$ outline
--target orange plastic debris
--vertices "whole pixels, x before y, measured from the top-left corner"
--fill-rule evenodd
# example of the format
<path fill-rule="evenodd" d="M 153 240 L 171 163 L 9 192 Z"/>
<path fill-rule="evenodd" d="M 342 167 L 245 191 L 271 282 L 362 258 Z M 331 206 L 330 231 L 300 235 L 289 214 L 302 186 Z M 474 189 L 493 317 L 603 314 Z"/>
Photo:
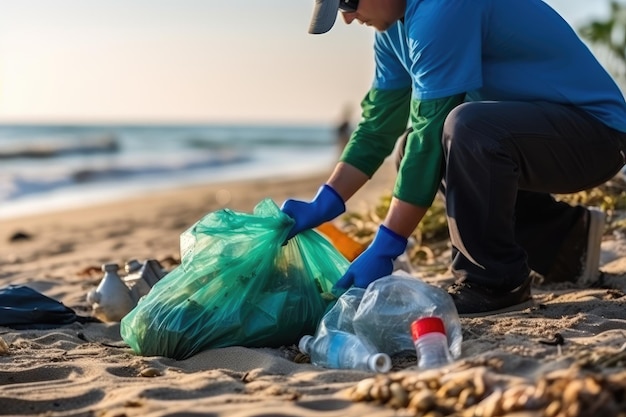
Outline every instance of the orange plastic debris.
<path fill-rule="evenodd" d="M 336 226 L 331 222 L 326 222 L 315 229 L 328 238 L 333 245 L 347 260 L 352 261 L 365 250 L 367 246 L 356 241 Z"/>

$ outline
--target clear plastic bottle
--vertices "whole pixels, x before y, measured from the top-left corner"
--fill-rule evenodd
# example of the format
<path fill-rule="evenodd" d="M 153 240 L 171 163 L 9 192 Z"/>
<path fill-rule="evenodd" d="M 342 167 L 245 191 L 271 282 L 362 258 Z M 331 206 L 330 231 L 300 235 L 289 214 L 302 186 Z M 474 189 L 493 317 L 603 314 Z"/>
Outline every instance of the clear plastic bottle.
<path fill-rule="evenodd" d="M 352 369 L 372 371 L 381 373 L 388 372 L 391 368 L 391 358 L 386 354 L 376 352 L 371 346 L 364 342 L 355 335 L 344 331 L 329 331 L 315 336 L 307 335 L 302 337 L 299 343 L 299 349 L 304 353 L 309 355 L 311 359 L 311 363 L 317 366 L 336 369 Z"/>
<path fill-rule="evenodd" d="M 363 295 L 357 310 L 352 319 L 354 332 L 358 337 L 371 343 L 377 351 L 392 355 L 404 352 L 414 351 L 415 347 L 411 332 L 411 325 L 414 321 L 424 317 L 438 316 L 443 322 L 450 352 L 453 358 L 457 358 L 461 356 L 462 328 L 458 313 L 450 295 L 443 289 L 427 283 L 414 276 L 397 271 L 392 275 L 378 279 L 368 286 Z"/>
<path fill-rule="evenodd" d="M 417 364 L 419 369 L 429 369 L 443 366 L 452 362 L 453 360 L 449 350 L 447 338 L 443 321 L 438 317 L 424 317 L 414 321 L 411 325 L 411 332 L 417 355 Z"/>
<path fill-rule="evenodd" d="M 317 333 L 322 333 L 328 331 L 340 331 L 355 334 L 353 323 L 354 318 L 364 293 L 365 289 L 355 287 L 351 287 L 344 292 L 336 301 L 334 305 L 325 313 L 320 322 Z"/>

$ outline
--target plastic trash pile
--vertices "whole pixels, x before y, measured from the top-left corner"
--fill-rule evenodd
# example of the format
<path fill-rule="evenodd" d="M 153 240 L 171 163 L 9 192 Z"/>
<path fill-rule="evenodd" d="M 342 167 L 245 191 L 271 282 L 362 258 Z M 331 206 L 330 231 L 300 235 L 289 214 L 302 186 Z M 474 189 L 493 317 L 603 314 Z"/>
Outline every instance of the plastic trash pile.
<path fill-rule="evenodd" d="M 153 259 L 146 260 L 143 264 L 134 259 L 127 262 L 125 266 L 126 274 L 123 278 L 118 274 L 119 266 L 113 262 L 102 265 L 104 275 L 98 286 L 88 292 L 86 298 L 88 303 L 92 305 L 93 316 L 105 322 L 115 322 L 119 321 L 134 308 L 142 297 L 148 294 L 152 287 L 167 273 L 162 267 L 159 262 Z"/>
<path fill-rule="evenodd" d="M 462 330 L 458 314 L 452 298 L 443 290 L 408 274 L 397 272 L 373 282 L 367 289 L 353 287 L 341 295 L 335 304 L 323 317 L 314 335 L 307 335 L 300 340 L 299 347 L 302 352 L 309 355 L 314 365 L 331 368 L 356 369 L 377 372 L 386 372 L 391 369 L 391 355 L 413 350 L 417 354 L 418 367 L 424 369 L 442 366 L 461 356 Z"/>

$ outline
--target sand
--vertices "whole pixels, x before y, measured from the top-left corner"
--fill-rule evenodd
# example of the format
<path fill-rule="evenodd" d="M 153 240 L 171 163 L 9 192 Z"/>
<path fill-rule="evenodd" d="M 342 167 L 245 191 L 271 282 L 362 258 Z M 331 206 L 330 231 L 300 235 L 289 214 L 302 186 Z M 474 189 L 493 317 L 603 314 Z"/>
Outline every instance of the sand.
<path fill-rule="evenodd" d="M 293 345 L 277 349 L 232 347 L 204 351 L 184 360 L 137 356 L 119 336 L 119 323 L 74 323 L 45 330 L 0 328 L 0 415 L 93 416 L 374 416 L 419 415 L 418 410 L 439 409 L 439 415 L 590 415 L 595 412 L 619 416 L 626 408 L 626 239 L 618 232 L 605 237 L 602 255 L 603 282 L 584 289 L 573 285 L 533 288 L 534 305 L 523 311 L 478 318 L 461 318 L 464 339 L 461 358 L 443 369 L 423 372 L 416 369 L 414 357 L 394 358 L 394 369 L 384 376 L 362 371 L 325 369 L 304 362 Z M 207 213 L 224 207 L 249 212 L 261 199 L 270 198 L 280 204 L 286 197 L 311 198 L 330 171 L 322 170 L 318 174 L 286 179 L 269 179 L 208 185 L 162 192 L 106 204 L 0 221 L 0 288 L 12 284 L 23 284 L 61 302 L 85 317 L 93 312 L 85 294 L 100 283 L 102 263 L 124 263 L 130 259 L 158 259 L 165 268 L 173 268 L 179 260 L 179 235 Z M 389 162 L 350 202 L 347 210 L 358 211 L 374 204 L 392 185 L 393 171 Z M 421 277 L 437 286 L 450 280 L 449 273 Z"/>

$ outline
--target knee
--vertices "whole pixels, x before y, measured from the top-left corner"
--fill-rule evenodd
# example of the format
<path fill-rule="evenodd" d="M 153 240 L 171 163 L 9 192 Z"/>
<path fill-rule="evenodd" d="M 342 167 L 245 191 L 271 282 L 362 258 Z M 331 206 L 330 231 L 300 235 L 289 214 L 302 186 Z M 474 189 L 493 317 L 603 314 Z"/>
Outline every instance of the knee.
<path fill-rule="evenodd" d="M 442 145 L 444 152 L 448 152 L 452 146 L 458 147 L 459 146 L 475 148 L 480 145 L 478 140 L 479 136 L 477 133 L 484 130 L 479 126 L 484 123 L 486 119 L 484 103 L 474 102 L 466 102 L 456 107 L 449 113 L 444 122 L 442 137 Z"/>

